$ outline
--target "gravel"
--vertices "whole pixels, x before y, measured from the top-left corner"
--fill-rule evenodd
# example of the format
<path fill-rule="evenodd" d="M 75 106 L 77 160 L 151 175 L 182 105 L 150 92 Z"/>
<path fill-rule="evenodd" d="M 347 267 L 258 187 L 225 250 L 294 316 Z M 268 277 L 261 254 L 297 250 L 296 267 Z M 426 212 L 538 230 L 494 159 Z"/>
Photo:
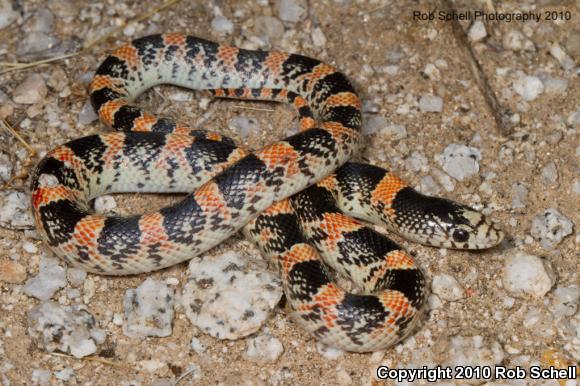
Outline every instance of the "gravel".
<path fill-rule="evenodd" d="M 558 174 L 556 165 L 554 162 L 550 162 L 542 168 L 541 174 L 543 182 L 546 184 L 553 184 L 557 182 L 558 178 Z"/>
<path fill-rule="evenodd" d="M 517 209 L 521 209 L 526 207 L 528 198 L 529 190 L 527 186 L 523 183 L 519 182 L 515 182 L 512 186 L 513 195 L 512 196 L 512 208 Z"/>
<path fill-rule="evenodd" d="M 232 22 L 227 18 L 221 15 L 217 15 L 219 16 L 215 16 L 211 22 L 211 26 L 213 30 L 221 34 L 229 34 L 233 33 L 234 29 L 234 26 Z"/>
<path fill-rule="evenodd" d="M 479 20 L 478 20 L 473 23 L 469 29 L 468 34 L 468 38 L 473 42 L 477 42 L 483 39 L 487 36 L 487 32 L 485 26 L 483 22 Z"/>
<path fill-rule="evenodd" d="M 502 44 L 504 49 L 518 52 L 521 51 L 535 51 L 535 47 L 533 42 L 529 39 L 520 31 L 516 29 L 511 29 L 503 35 L 502 40 Z"/>

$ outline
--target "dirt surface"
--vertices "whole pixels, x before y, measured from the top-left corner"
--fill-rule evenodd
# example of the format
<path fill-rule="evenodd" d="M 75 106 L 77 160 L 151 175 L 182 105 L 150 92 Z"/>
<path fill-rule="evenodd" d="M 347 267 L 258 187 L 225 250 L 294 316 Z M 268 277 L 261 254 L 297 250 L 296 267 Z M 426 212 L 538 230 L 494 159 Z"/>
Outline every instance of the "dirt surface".
<path fill-rule="evenodd" d="M 178 278 L 178 290 L 185 281 L 186 263 L 151 274 L 120 278 L 88 275 L 79 299 L 69 300 L 63 288 L 52 298 L 61 304 L 84 302 L 108 337 L 93 357 L 82 359 L 42 351 L 28 335 L 27 312 L 40 301 L 22 293 L 23 280 L 17 283 L 0 282 L 0 378 L 3 384 L 20 385 L 34 383 L 33 370 L 50 370 L 49 384 L 171 384 L 195 364 L 197 377 L 185 376 L 178 384 L 301 384 L 375 384 L 378 365 L 393 367 L 453 365 L 450 350 L 454 336 L 482 336 L 483 347 L 501 347 L 503 365 L 508 367 L 537 365 L 562 367 L 575 361 L 567 344 L 573 344 L 559 332 L 555 319 L 526 327 L 525 321 L 531 309 L 545 316 L 554 295 L 513 297 L 501 285 L 506 256 L 521 251 L 540 257 L 553 267 L 555 279 L 552 289 L 579 284 L 578 193 L 573 193 L 579 177 L 578 118 L 573 117 L 580 96 L 577 69 L 565 70 L 550 52 L 550 44 L 557 43 L 578 64 L 578 3 L 541 1 L 496 6 L 497 12 L 548 11 L 570 11 L 572 20 L 528 22 L 486 21 L 487 37 L 468 43 L 502 109 L 503 127 L 499 127 L 473 73 L 469 49 L 457 38 L 450 21 L 413 20 L 413 11 L 429 12 L 442 5 L 423 1 L 414 2 L 362 1 L 310 2 L 304 20 L 283 23 L 284 33 L 261 43 L 253 38 L 265 34 L 256 21 L 259 16 L 279 17 L 276 1 L 225 1 L 179 2 L 141 21 L 132 23 L 77 56 L 44 65 L 0 75 L 0 90 L 8 96 L 31 74 L 41 74 L 48 87 L 47 96 L 29 105 L 5 100 L 2 115 L 39 154 L 69 140 L 106 129 L 97 121 L 82 125 L 77 119 L 87 100 L 87 80 L 108 51 L 125 41 L 154 32 L 178 31 L 237 46 L 290 51 L 316 57 L 335 65 L 350 77 L 366 103 L 365 120 L 378 116 L 406 128 L 406 137 L 397 138 L 381 128 L 368 136 L 361 159 L 393 170 L 414 187 L 435 169 L 442 169 L 435 158 L 451 143 L 474 147 L 480 150 L 479 173 L 462 181 L 456 180 L 451 192 L 438 185 L 439 195 L 483 209 L 505 228 L 509 238 L 499 247 L 483 252 L 444 251 L 412 244 L 395 237 L 415 255 L 429 278 L 444 273 L 452 275 L 465 290 L 465 296 L 431 310 L 414 336 L 394 348 L 375 354 L 339 353 L 336 359 L 321 354 L 314 339 L 306 335 L 287 315 L 288 311 L 278 306 L 264 327 L 283 344 L 284 353 L 272 363 L 255 363 L 245 357 L 247 339 L 221 341 L 203 334 L 177 309 L 172 335 L 166 338 L 129 339 L 111 319 L 115 313 L 123 313 L 123 299 L 126 289 L 136 287 L 149 275 L 159 280 Z M 215 101 L 206 106 L 197 95 L 188 100 L 187 92 L 164 86 L 147 92 L 138 102 L 156 114 L 174 117 L 191 125 L 224 133 L 246 147 L 256 149 L 292 131 L 296 121 L 292 108 L 279 105 L 232 101 Z M 20 17 L 0 32 L 0 57 L 2 62 L 36 61 L 18 53 L 18 47 L 30 31 L 35 13 L 46 8 L 54 15 L 53 35 L 70 52 L 159 5 L 154 1 L 131 2 L 35 1 L 12 1 Z M 26 268 L 26 279 L 36 275 L 41 253 L 51 254 L 31 230 L 17 230 L 0 228 L 0 260 L 15 262 Z M 575 224 L 574 232 L 553 248 L 545 249 L 529 234 L 533 217 L 553 207 Z M 12 179 L 3 189 L 29 193 L 27 178 L 17 178 L 32 170 L 39 157 L 30 157 L 22 143 L 6 131 L 0 131 L 0 150 L 10 156 Z M 564 92 L 545 92 L 527 102 L 513 90 L 518 71 L 531 76 L 541 71 L 568 82 Z M 140 197 L 128 195 L 115 197 L 125 214 L 165 205 L 176 197 Z M 253 259 L 260 259 L 258 251 L 238 235 L 209 253 L 213 255 L 234 249 Z M 514 28 L 534 44 L 531 50 L 507 49 L 501 39 Z M 237 115 L 256 119 L 258 130 L 242 138 L 230 123 Z M 418 106 L 424 94 L 442 97 L 442 112 L 423 112 Z M 524 208 L 512 208 L 515 182 L 523 182 L 529 192 Z M 210 23 L 219 12 L 233 23 L 233 33 L 217 33 Z M 426 157 L 428 165 L 417 171 L 408 170 L 405 162 L 416 150 Z M 485 9 L 487 2 L 452 2 L 457 11 Z M 557 169 L 556 181 L 546 182 L 541 170 L 552 161 Z M 190 348 L 191 337 L 196 337 L 208 348 L 201 355 Z M 65 368 L 74 369 L 68 381 L 58 380 L 55 373 Z M 22 248 L 25 241 L 32 241 L 39 251 L 30 253 Z M 460 26 L 467 33 L 471 21 L 460 21 Z M 156 369 L 146 367 L 152 359 L 161 363 Z"/>

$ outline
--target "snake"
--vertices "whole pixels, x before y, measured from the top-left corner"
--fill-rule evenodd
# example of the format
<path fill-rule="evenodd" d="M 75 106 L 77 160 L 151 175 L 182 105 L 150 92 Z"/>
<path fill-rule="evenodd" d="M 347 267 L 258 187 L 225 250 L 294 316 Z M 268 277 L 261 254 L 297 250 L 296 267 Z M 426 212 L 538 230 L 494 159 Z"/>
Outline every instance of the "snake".
<path fill-rule="evenodd" d="M 114 131 L 77 138 L 46 153 L 31 177 L 32 209 L 38 232 L 53 252 L 67 263 L 93 273 L 105 275 L 125 275 L 158 270 L 198 256 L 240 231 L 277 265 L 291 314 L 298 325 L 323 343 L 349 351 L 362 352 L 381 350 L 400 342 L 414 330 L 425 308 L 426 276 L 410 254 L 369 222 L 414 242 L 439 247 L 459 249 L 485 249 L 497 245 L 503 238 L 503 230 L 486 216 L 468 206 L 447 199 L 423 195 L 386 169 L 353 160 L 362 144 L 362 122 L 361 101 L 349 79 L 330 64 L 305 56 L 276 51 L 246 50 L 179 33 L 165 33 L 138 38 L 112 51 L 97 69 L 89 88 L 90 100 L 101 121 Z M 158 84 L 169 84 L 209 94 L 214 97 L 290 103 L 297 110 L 299 132 L 254 151 L 241 148 L 230 138 L 215 132 L 199 130 L 165 117 L 158 117 L 135 105 L 134 98 Z M 96 213 L 93 199 L 105 193 L 185 193 L 179 202 L 155 211 L 129 215 Z M 336 284 L 343 277 L 350 286 Z"/>

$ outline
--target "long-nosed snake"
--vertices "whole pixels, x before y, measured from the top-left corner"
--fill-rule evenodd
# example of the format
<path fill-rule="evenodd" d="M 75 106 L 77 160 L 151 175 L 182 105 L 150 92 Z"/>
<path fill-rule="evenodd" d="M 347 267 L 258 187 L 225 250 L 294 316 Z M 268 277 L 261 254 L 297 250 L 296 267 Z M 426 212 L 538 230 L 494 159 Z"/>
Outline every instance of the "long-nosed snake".
<path fill-rule="evenodd" d="M 399 341 L 411 331 L 425 298 L 425 276 L 401 247 L 349 215 L 376 223 L 419 243 L 462 249 L 479 249 L 495 246 L 504 234 L 479 212 L 448 200 L 421 195 L 388 171 L 366 164 L 346 162 L 355 155 L 360 140 L 361 102 L 347 78 L 328 64 L 303 56 L 278 52 L 248 51 L 180 34 L 145 36 L 115 50 L 99 67 L 90 87 L 91 102 L 103 123 L 119 131 L 76 139 L 49 152 L 39 164 L 32 181 L 32 204 L 37 228 L 56 254 L 71 264 L 99 274 L 120 275 L 157 270 L 191 258 L 213 247 L 241 229 L 263 252 L 279 263 L 286 296 L 298 323 L 323 342 L 352 351 L 380 350 Z M 151 86 L 166 83 L 198 90 L 209 90 L 214 96 L 289 102 L 298 109 L 301 132 L 251 153 L 236 147 L 232 140 L 215 133 L 203 132 L 152 115 L 131 104 L 131 100 Z M 178 204 L 150 213 L 125 217 L 93 213 L 89 200 L 107 192 L 189 192 Z M 322 260 L 363 290 L 360 294 L 348 293 L 331 281 Z"/>

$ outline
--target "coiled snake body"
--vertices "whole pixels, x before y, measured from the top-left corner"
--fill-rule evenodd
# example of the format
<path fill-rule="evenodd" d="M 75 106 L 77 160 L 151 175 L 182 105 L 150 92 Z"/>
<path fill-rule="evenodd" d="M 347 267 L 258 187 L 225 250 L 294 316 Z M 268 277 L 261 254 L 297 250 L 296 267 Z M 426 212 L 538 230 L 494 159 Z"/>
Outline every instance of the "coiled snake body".
<path fill-rule="evenodd" d="M 346 162 L 355 155 L 360 140 L 361 102 L 347 78 L 330 65 L 300 55 L 239 49 L 180 34 L 166 34 L 143 37 L 115 50 L 99 67 L 90 88 L 91 101 L 102 122 L 120 132 L 88 136 L 70 142 L 50 151 L 40 163 L 32 180 L 32 204 L 37 228 L 56 254 L 71 264 L 99 274 L 122 275 L 155 270 L 170 266 L 205 252 L 243 228 L 245 235 L 254 241 L 261 251 L 279 264 L 286 296 L 297 321 L 309 332 L 325 343 L 353 351 L 380 350 L 401 340 L 412 330 L 425 299 L 425 277 L 403 248 L 348 215 L 380 224 L 411 240 L 430 245 L 467 249 L 489 248 L 502 240 L 503 233 L 481 214 L 465 206 L 440 198 L 422 196 L 388 171 L 368 164 Z M 232 140 L 215 133 L 199 131 L 143 111 L 130 101 L 145 90 L 161 82 L 210 92 L 217 97 L 283 101 L 297 107 L 301 132 L 251 153 L 235 146 Z M 90 200 L 101 194 L 119 192 L 181 192 L 190 193 L 175 205 L 150 213 L 125 217 L 97 214 L 90 208 Z M 349 293 L 333 283 L 322 260 L 360 288 L 360 294 Z"/>

